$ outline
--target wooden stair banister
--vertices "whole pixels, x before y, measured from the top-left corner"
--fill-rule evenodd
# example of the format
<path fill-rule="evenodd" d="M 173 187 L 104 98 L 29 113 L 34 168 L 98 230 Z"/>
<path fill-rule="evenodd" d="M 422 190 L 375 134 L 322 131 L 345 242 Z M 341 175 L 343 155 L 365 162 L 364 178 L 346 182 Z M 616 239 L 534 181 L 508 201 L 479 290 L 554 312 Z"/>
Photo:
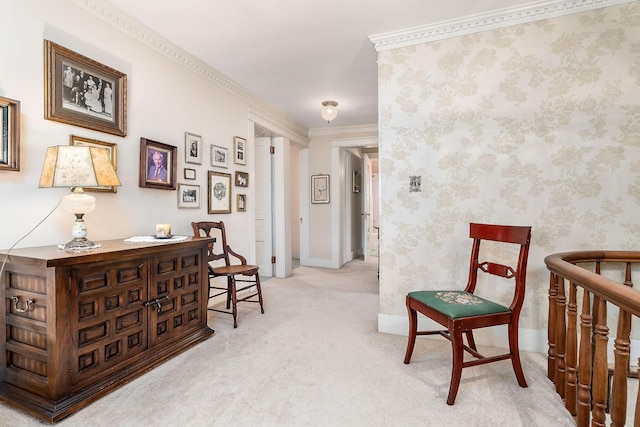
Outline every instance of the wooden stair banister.
<path fill-rule="evenodd" d="M 567 409 L 575 418 L 578 426 L 605 426 L 608 421 L 611 426 L 624 426 L 627 420 L 627 378 L 637 378 L 638 374 L 630 369 L 631 331 L 632 317 L 640 317 L 640 290 L 633 289 L 632 269 L 635 263 L 640 269 L 640 251 L 577 251 L 549 255 L 544 259 L 549 272 L 548 377 L 554 384 Z M 616 331 L 613 348 L 613 369 L 609 364 L 607 350 L 610 330 Z M 614 306 L 618 308 L 617 324 L 610 327 L 607 323 L 607 311 Z M 634 414 L 634 425 L 640 426 L 640 395 L 635 397 Z M 624 280 L 616 281 L 600 274 L 605 268 L 609 275 L 619 271 Z"/>

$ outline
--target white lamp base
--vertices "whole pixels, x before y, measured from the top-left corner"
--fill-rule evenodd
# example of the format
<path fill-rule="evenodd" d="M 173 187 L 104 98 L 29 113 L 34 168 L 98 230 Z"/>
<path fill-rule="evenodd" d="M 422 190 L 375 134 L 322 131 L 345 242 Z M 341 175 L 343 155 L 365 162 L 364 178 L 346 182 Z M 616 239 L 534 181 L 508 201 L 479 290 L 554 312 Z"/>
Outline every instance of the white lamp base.
<path fill-rule="evenodd" d="M 63 248 L 65 250 L 77 250 L 90 249 L 98 246 L 93 242 L 87 239 L 86 240 L 87 231 L 86 226 L 83 219 L 83 214 L 76 214 L 76 219 L 73 226 L 72 231 L 72 235 L 74 239 L 65 244 Z"/>

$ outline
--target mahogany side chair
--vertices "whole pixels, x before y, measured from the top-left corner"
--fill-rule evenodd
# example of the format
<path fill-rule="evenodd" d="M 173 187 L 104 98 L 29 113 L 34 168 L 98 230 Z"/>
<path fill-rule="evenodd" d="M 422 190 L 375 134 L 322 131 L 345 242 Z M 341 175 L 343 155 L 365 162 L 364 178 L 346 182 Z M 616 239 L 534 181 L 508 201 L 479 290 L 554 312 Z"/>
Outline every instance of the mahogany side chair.
<path fill-rule="evenodd" d="M 214 237 L 222 244 L 215 243 L 210 246 L 208 255 L 209 299 L 226 294 L 226 309 L 222 310 L 210 307 L 209 310 L 233 315 L 234 328 L 237 328 L 237 302 L 248 302 L 259 303 L 262 315 L 264 312 L 259 271 L 258 265 L 248 265 L 245 257 L 233 251 L 227 243 L 225 228 L 223 222 L 203 221 L 191 223 L 195 237 L 205 236 Z M 216 286 L 216 280 L 219 276 L 226 278 L 226 286 Z M 238 287 L 236 283 L 248 283 Z M 240 299 L 237 293 L 242 293 Z M 216 251 L 217 246 L 220 250 Z"/>
<path fill-rule="evenodd" d="M 453 405 L 458 391 L 463 368 L 503 360 L 510 359 L 519 385 L 524 388 L 527 384 L 522 370 L 518 339 L 518 323 L 525 295 L 526 272 L 531 233 L 531 227 L 470 223 L 470 236 L 473 240 L 470 261 L 468 281 L 465 290 L 428 290 L 409 292 L 406 299 L 409 321 L 409 334 L 404 363 L 409 365 L 417 335 L 429 335 L 440 334 L 452 343 L 452 370 L 447 405 Z M 508 324 L 509 353 L 487 357 L 478 352 L 473 335 L 473 329 Z M 474 295 L 479 272 L 500 277 L 504 279 L 492 279 L 491 285 L 506 282 L 513 285 L 513 299 L 508 307 L 478 296 Z M 483 240 L 519 246 L 516 268 L 488 261 L 479 261 L 480 246 Z M 446 328 L 441 330 L 417 331 L 417 311 Z M 467 361 L 464 360 L 465 351 L 475 357 Z M 467 346 L 463 341 L 463 335 L 467 338 Z M 490 284 L 482 281 L 483 287 Z"/>

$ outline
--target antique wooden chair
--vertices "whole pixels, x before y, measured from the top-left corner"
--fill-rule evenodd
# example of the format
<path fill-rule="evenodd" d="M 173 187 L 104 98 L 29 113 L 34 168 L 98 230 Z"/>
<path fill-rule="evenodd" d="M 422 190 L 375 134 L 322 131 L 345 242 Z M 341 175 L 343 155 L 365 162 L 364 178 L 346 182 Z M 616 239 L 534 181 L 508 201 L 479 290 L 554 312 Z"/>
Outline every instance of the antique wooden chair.
<path fill-rule="evenodd" d="M 221 239 L 221 245 L 215 244 L 211 245 L 208 258 L 209 286 L 209 299 L 226 294 L 226 310 L 207 308 L 210 310 L 233 315 L 234 327 L 237 328 L 237 302 L 248 302 L 259 303 L 261 311 L 264 315 L 263 302 L 258 265 L 248 265 L 245 258 L 232 250 L 227 243 L 225 228 L 223 222 L 204 221 L 191 223 L 195 236 L 202 236 L 215 237 Z M 225 287 L 215 286 L 215 279 L 219 277 L 225 277 L 227 282 Z M 242 282 L 250 284 L 237 287 L 237 282 Z M 239 299 L 237 294 L 246 290 L 248 294 L 242 294 Z M 223 260 L 225 264 L 215 265 L 218 260 Z M 216 246 L 221 248 L 219 252 L 215 251 Z M 231 256 L 235 258 L 233 264 Z"/>
<path fill-rule="evenodd" d="M 430 290 L 410 292 L 405 299 L 409 317 L 409 334 L 404 363 L 409 364 L 417 335 L 428 335 L 439 334 L 451 341 L 452 347 L 452 370 L 447 405 L 453 405 L 458 391 L 463 368 L 507 359 L 511 360 L 518 383 L 522 387 L 527 387 L 520 360 L 518 338 L 518 322 L 525 295 L 526 272 L 531 231 L 531 227 L 479 224 L 471 223 L 469 236 L 473 239 L 468 280 L 465 290 Z M 508 307 L 474 295 L 479 271 L 507 279 L 515 279 L 513 298 Z M 473 329 L 508 324 L 509 353 L 487 357 L 478 352 L 473 335 Z M 502 264 L 478 260 L 482 240 L 520 245 L 516 269 Z M 446 330 L 417 331 L 417 312 L 421 313 L 443 326 Z M 476 358 L 464 361 L 464 351 Z M 463 344 L 463 333 L 466 337 L 468 345 Z"/>

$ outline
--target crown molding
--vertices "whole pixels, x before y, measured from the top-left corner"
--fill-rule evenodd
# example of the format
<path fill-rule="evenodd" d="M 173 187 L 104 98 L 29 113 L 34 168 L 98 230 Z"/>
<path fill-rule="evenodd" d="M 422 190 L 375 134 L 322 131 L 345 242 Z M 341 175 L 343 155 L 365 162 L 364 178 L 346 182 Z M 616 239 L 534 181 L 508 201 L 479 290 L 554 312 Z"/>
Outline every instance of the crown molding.
<path fill-rule="evenodd" d="M 156 51 L 184 66 L 192 71 L 231 93 L 245 102 L 255 109 L 260 111 L 263 117 L 269 117 L 271 121 L 276 122 L 289 129 L 294 133 L 300 135 L 307 135 L 308 128 L 272 106 L 241 86 L 237 84 L 198 58 L 190 54 L 178 46 L 169 41 L 137 20 L 111 5 L 101 0 L 67 0 L 88 12 Z"/>
<path fill-rule="evenodd" d="M 378 133 L 378 126 L 375 124 L 368 124 L 370 125 L 346 126 L 338 126 L 323 128 L 313 128 L 309 129 L 308 134 L 309 137 L 320 136 L 332 136 L 342 134 L 349 134 L 360 133 L 373 132 Z"/>
<path fill-rule="evenodd" d="M 420 26 L 392 32 L 369 36 L 370 41 L 374 44 L 375 48 L 378 52 L 430 42 L 521 24 L 617 5 L 632 2 L 637 0 L 545 0 L 532 2 L 521 6 L 499 9 L 490 12 L 453 19 L 424 26 Z"/>

